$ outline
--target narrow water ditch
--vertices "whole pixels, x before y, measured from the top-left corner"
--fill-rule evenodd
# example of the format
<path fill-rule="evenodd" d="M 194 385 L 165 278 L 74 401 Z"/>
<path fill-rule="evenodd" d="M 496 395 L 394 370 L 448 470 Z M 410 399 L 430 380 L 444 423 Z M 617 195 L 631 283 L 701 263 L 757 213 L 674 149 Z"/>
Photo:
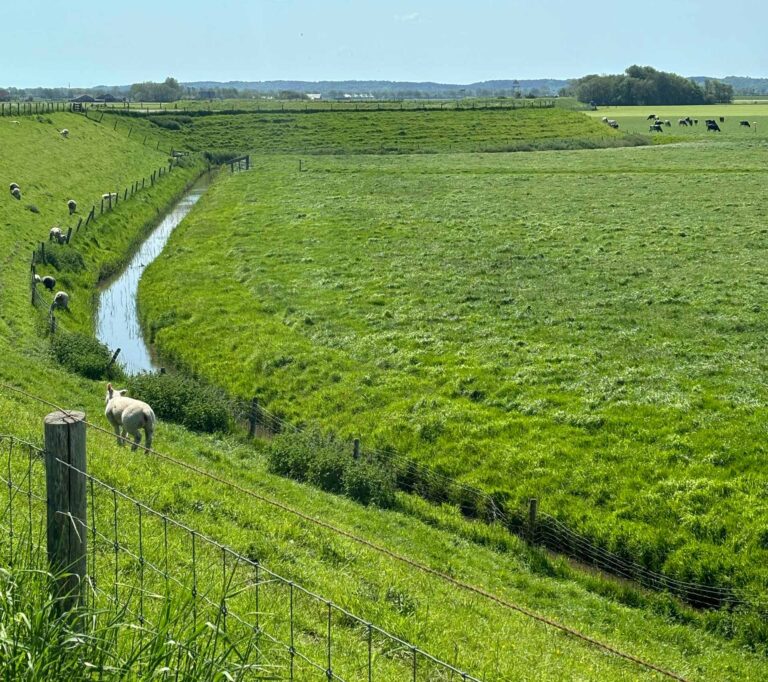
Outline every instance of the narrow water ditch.
<path fill-rule="evenodd" d="M 96 334 L 98 339 L 112 350 L 121 349 L 117 362 L 130 374 L 160 369 L 145 342 L 139 321 L 137 301 L 138 285 L 144 270 L 162 251 L 172 232 L 189 212 L 209 186 L 211 177 L 205 173 L 172 207 L 163 219 L 144 241 L 125 268 L 101 288 L 96 309 Z"/>

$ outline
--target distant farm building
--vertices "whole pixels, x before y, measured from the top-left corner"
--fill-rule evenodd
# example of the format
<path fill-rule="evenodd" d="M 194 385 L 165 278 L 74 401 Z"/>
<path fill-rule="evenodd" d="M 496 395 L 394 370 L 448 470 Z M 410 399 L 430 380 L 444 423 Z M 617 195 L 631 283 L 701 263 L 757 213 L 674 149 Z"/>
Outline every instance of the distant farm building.
<path fill-rule="evenodd" d="M 320 93 L 307 93 L 306 95 L 307 99 L 314 101 L 319 100 L 323 97 Z"/>

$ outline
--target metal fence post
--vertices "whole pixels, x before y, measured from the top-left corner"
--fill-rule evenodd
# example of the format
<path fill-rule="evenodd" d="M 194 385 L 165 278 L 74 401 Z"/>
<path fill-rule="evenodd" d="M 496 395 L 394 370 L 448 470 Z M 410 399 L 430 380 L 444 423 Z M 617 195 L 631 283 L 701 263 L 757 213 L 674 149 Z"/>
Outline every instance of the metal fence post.
<path fill-rule="evenodd" d="M 84 474 L 86 470 L 86 437 L 85 414 L 81 412 L 58 412 L 49 413 L 44 419 L 47 513 L 47 550 L 50 569 L 57 579 L 57 592 L 63 612 L 71 610 L 82 602 L 84 581 L 87 570 L 87 553 L 86 478 Z"/>

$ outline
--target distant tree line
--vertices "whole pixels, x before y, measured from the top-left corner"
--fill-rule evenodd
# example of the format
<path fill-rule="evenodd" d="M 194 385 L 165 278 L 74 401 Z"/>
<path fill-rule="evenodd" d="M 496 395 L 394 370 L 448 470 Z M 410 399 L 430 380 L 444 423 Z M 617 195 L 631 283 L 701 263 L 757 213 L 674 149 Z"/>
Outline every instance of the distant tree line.
<path fill-rule="evenodd" d="M 648 66 L 633 66 L 627 68 L 624 74 L 612 75 L 588 75 L 576 80 L 567 89 L 567 93 L 586 103 L 592 102 L 598 105 L 686 105 L 722 103 L 732 102 L 734 89 L 731 85 L 712 79 L 706 79 L 703 85 L 673 73 L 663 72 Z"/>

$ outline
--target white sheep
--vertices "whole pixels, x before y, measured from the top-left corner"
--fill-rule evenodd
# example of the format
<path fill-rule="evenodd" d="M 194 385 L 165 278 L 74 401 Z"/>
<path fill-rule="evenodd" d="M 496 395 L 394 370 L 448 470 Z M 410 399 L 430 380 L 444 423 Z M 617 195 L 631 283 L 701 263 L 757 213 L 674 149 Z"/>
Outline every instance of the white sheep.
<path fill-rule="evenodd" d="M 49 231 L 49 241 L 55 241 L 61 244 L 66 242 L 66 235 L 64 235 L 60 227 L 54 225 Z"/>
<path fill-rule="evenodd" d="M 21 191 L 19 185 L 16 183 L 11 183 L 10 186 L 10 192 L 12 196 L 18 200 L 22 199 L 21 198 Z"/>
<path fill-rule="evenodd" d="M 56 280 L 54 277 L 47 275 L 42 277 L 39 275 L 35 274 L 35 283 L 42 283 L 47 290 L 51 291 L 55 288 Z"/>
<path fill-rule="evenodd" d="M 69 295 L 63 291 L 58 291 L 55 295 L 50 307 L 50 311 L 53 312 L 54 309 L 63 309 L 68 311 Z"/>
<path fill-rule="evenodd" d="M 156 421 L 155 415 L 151 407 L 145 402 L 124 396 L 127 390 L 117 390 L 109 383 L 107 387 L 105 415 L 114 429 L 118 444 L 123 445 L 126 434 L 130 434 L 135 441 L 131 449 L 135 452 L 141 440 L 140 428 L 145 430 L 145 447 L 149 449 L 152 445 L 152 438 Z"/>
<path fill-rule="evenodd" d="M 14 191 L 12 190 L 19 188 L 19 186 L 17 183 L 13 182 L 11 182 L 9 188 L 12 193 Z"/>
<path fill-rule="evenodd" d="M 69 210 L 69 214 L 71 215 L 75 213 L 77 209 L 77 203 L 74 199 L 70 199 L 67 201 L 67 205 Z"/>
<path fill-rule="evenodd" d="M 113 200 L 117 198 L 117 193 L 111 192 L 107 192 L 109 193 L 105 193 L 102 195 L 102 199 L 106 201 L 106 200 L 113 199 Z"/>
<path fill-rule="evenodd" d="M 66 128 L 59 131 L 61 136 L 64 138 L 68 138 L 69 132 Z"/>

